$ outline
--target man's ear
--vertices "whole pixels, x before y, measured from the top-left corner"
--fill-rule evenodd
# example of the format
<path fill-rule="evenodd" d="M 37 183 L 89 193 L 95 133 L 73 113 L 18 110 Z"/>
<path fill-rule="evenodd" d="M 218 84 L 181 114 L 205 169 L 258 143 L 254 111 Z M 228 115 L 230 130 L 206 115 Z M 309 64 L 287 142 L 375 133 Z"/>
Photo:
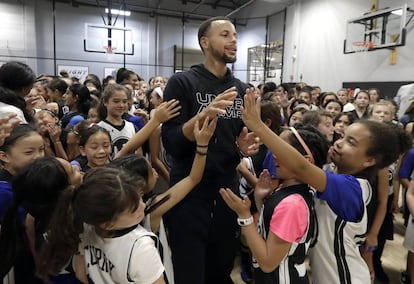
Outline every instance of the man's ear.
<path fill-rule="evenodd" d="M 0 151 L 0 160 L 5 163 L 9 163 L 10 161 L 8 156 L 6 152 L 2 151 Z"/>
<path fill-rule="evenodd" d="M 200 38 L 200 44 L 203 50 L 205 50 L 208 46 L 208 38 L 205 36 L 204 36 Z"/>

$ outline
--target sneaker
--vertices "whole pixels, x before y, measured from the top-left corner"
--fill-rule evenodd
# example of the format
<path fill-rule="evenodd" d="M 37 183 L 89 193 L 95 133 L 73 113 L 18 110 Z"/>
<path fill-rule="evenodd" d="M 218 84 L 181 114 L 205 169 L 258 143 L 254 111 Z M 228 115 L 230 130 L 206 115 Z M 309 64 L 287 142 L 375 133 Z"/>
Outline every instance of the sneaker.
<path fill-rule="evenodd" d="M 411 282 L 410 276 L 409 276 L 407 272 L 402 272 L 401 274 L 400 283 L 403 284 L 410 284 Z"/>
<path fill-rule="evenodd" d="M 241 269 L 240 275 L 243 281 L 247 283 L 251 283 L 252 281 L 253 276 L 252 274 L 252 270 L 251 255 L 250 257 L 249 253 L 244 253 L 242 252 L 241 258 L 240 271 Z"/>

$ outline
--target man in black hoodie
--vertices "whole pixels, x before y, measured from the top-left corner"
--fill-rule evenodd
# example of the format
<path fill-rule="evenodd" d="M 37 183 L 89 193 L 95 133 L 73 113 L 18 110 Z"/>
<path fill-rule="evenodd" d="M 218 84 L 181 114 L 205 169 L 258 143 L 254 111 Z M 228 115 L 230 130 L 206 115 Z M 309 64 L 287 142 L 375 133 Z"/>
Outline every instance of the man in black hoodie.
<path fill-rule="evenodd" d="M 173 75 L 169 80 L 164 93 L 164 100 L 178 99 L 181 106 L 180 115 L 163 124 L 162 129 L 163 143 L 172 160 L 170 179 L 171 186 L 189 175 L 195 152 L 208 152 L 206 167 L 202 181 L 193 190 L 189 195 L 166 214 L 164 219 L 168 230 L 174 268 L 175 284 L 208 284 L 233 283 L 230 276 L 233 266 L 237 226 L 236 216 L 220 197 L 219 188 L 229 188 L 238 191 L 238 179 L 236 167 L 240 161 L 240 154 L 252 154 L 259 148 L 254 134 L 248 133 L 241 120 L 241 108 L 243 104 L 243 95 L 247 92 L 252 92 L 247 85 L 233 77 L 226 64 L 236 62 L 237 38 L 235 28 L 227 17 L 215 17 L 202 22 L 198 32 L 198 40 L 205 57 L 204 64 L 192 66 L 191 70 Z M 212 119 L 215 115 L 219 117 L 216 130 L 208 145 L 196 145 L 193 133 L 194 124 L 196 120 Z"/>

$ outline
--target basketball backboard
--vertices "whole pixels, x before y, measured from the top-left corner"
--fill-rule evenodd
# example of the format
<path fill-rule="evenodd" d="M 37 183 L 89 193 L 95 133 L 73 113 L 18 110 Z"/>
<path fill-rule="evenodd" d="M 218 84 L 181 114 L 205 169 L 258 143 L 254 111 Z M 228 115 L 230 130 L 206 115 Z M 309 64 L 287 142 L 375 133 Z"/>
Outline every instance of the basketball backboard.
<path fill-rule="evenodd" d="M 347 21 L 346 36 L 344 43 L 344 54 L 354 53 L 360 51 L 370 51 L 387 48 L 391 48 L 405 45 L 407 18 L 407 14 L 409 10 L 406 4 L 399 7 L 382 9 L 377 11 L 364 14 L 364 15 Z M 362 45 L 366 47 L 365 49 L 361 49 Z"/>
<path fill-rule="evenodd" d="M 84 51 L 88 52 L 121 54 L 130 55 L 134 55 L 134 45 L 132 39 L 132 30 L 128 28 L 119 27 L 106 25 L 102 25 L 86 23 L 85 26 Z"/>

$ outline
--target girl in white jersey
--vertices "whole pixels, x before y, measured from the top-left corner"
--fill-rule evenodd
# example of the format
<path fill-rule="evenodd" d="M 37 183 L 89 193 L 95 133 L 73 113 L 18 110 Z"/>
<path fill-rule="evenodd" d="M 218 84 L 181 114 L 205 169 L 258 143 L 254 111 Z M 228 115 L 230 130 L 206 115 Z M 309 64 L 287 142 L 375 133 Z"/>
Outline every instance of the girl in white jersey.
<path fill-rule="evenodd" d="M 145 200 L 148 206 L 144 223 L 145 228 L 157 234 L 159 238 L 159 250 L 162 257 L 165 268 L 165 274 L 169 284 L 174 284 L 173 270 L 170 252 L 162 217 L 166 212 L 178 203 L 200 182 L 203 175 L 205 166 L 209 141 L 214 133 L 217 122 L 217 118 L 213 120 L 209 123 L 208 117 L 204 122 L 201 129 L 197 120 L 194 127 L 194 134 L 197 146 L 191 171 L 188 176 L 173 186 L 165 192 L 159 195 L 151 194 L 155 186 L 158 176 L 157 172 L 153 169 L 148 161 L 143 157 L 138 155 L 132 154 L 115 159 L 108 166 L 110 167 L 123 169 L 128 171 L 135 176 L 143 177 L 147 184 Z"/>
<path fill-rule="evenodd" d="M 253 90 L 247 90 L 242 111 L 242 118 L 247 127 L 255 133 L 277 158 L 279 164 L 292 172 L 293 176 L 317 190 L 316 210 L 318 218 L 319 230 L 318 240 L 310 252 L 312 275 L 313 283 L 370 283 L 369 269 L 360 255 L 358 246 L 362 243 L 367 230 L 366 217 L 366 207 L 371 195 L 371 188 L 366 177 L 376 173 L 378 169 L 386 166 L 395 161 L 409 140 L 405 134 L 394 126 L 372 121 L 358 121 L 348 127 L 343 137 L 335 142 L 330 153 L 331 158 L 337 167 L 337 173 L 326 172 L 311 163 L 301 154 L 277 135 L 268 129 L 260 118 L 260 98 L 255 98 Z M 262 248 L 262 252 L 265 256 L 268 252 Z"/>
<path fill-rule="evenodd" d="M 103 119 L 97 124 L 106 129 L 110 133 L 113 146 L 113 157 L 122 149 L 123 145 L 129 141 L 135 135 L 135 129 L 132 123 L 123 119 L 123 114 L 128 111 L 128 99 L 127 94 L 128 90 L 124 86 L 117 84 L 111 84 L 105 88 L 99 108 L 99 116 Z"/>
<path fill-rule="evenodd" d="M 39 256 L 47 273 L 56 274 L 70 256 L 78 252 L 84 256 L 85 265 L 76 269 L 77 275 L 81 275 L 86 271 L 89 283 L 124 283 L 161 284 L 165 283 L 163 277 L 164 268 L 155 245 L 155 236 L 143 228 L 139 223 L 143 220 L 145 205 L 141 199 L 147 184 L 143 178 L 138 178 L 120 169 L 102 167 L 92 169 L 85 174 L 83 183 L 78 188 L 72 187 L 68 188 L 61 193 L 60 199 L 49 225 L 48 237 Z"/>

